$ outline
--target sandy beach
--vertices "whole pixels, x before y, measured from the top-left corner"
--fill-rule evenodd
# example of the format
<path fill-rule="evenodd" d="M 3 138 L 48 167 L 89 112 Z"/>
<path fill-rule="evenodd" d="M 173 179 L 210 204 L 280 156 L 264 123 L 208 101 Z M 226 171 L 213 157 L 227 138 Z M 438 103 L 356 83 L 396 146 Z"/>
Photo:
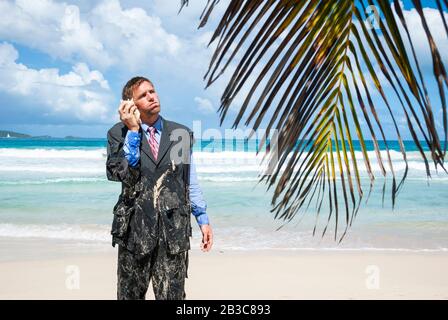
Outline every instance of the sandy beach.
<path fill-rule="evenodd" d="M 208 253 L 193 249 L 190 253 L 189 277 L 186 281 L 187 299 L 402 299 L 448 299 L 448 253 L 439 252 L 323 251 L 226 251 L 218 250 Z M 0 262 L 0 299 L 115 299 L 116 289 L 116 249 L 99 246 L 95 248 L 74 246 L 66 243 L 28 239 L 3 241 L 0 250 L 3 261 Z M 17 249 L 15 257 L 4 254 Z M 146 299 L 154 299 L 150 288 Z"/>

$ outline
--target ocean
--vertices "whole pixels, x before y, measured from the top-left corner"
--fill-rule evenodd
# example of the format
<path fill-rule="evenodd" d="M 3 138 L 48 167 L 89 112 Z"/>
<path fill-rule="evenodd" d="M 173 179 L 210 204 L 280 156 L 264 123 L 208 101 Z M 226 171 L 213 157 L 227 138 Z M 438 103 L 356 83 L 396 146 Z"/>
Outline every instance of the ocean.
<path fill-rule="evenodd" d="M 197 140 L 194 149 L 194 159 L 197 169 L 199 182 L 208 206 L 208 212 L 214 231 L 214 250 L 378 250 L 401 251 L 448 251 L 448 174 L 432 169 L 431 180 L 426 177 L 425 167 L 413 142 L 406 142 L 409 164 L 409 174 L 393 211 L 389 192 L 382 204 L 382 190 L 383 180 L 374 164 L 378 179 L 367 203 L 364 201 L 352 226 L 341 244 L 334 240 L 331 222 L 326 236 L 321 237 L 327 211 L 323 208 L 316 235 L 312 235 L 316 214 L 314 207 L 309 208 L 279 230 L 283 222 L 275 219 L 269 209 L 273 190 L 267 190 L 266 185 L 257 183 L 260 170 L 255 143 L 251 145 L 243 140 L 205 141 Z M 0 238 L 5 239 L 41 239 L 47 241 L 62 241 L 85 247 L 105 248 L 111 245 L 110 226 L 113 218 L 112 209 L 116 202 L 121 188 L 119 183 L 108 181 L 105 174 L 106 139 L 27 139 L 1 138 L 0 143 Z M 392 141 L 392 158 L 399 177 L 405 168 L 397 143 Z M 198 249 L 201 238 L 199 230 L 193 219 L 193 230 L 192 247 Z M 374 158 L 373 147 L 370 143 L 370 157 Z M 339 227 L 342 232 L 345 226 L 341 219 Z M 367 183 L 365 171 L 363 171 L 363 183 Z M 361 159 L 361 152 L 357 151 L 355 155 Z"/>

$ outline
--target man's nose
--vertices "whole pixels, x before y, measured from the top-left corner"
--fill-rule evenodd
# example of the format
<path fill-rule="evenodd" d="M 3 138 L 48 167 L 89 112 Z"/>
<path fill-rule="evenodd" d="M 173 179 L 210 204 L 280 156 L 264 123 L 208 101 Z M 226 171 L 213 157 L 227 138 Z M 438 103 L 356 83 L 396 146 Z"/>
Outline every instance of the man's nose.
<path fill-rule="evenodd" d="M 153 99 L 154 101 L 154 95 L 152 93 L 148 92 L 147 91 L 147 96 L 148 100 L 152 101 Z"/>

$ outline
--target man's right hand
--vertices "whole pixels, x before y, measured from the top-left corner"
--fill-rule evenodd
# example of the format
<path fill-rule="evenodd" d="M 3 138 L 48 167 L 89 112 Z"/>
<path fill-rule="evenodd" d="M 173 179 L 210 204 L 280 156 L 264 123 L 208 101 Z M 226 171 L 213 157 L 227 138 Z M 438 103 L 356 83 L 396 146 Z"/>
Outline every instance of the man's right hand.
<path fill-rule="evenodd" d="M 139 120 L 134 113 L 137 109 L 137 108 L 132 100 L 121 101 L 119 108 L 118 107 L 118 112 L 120 116 L 120 120 L 127 126 L 129 130 L 134 131 L 139 131 L 140 123 L 139 125 Z"/>

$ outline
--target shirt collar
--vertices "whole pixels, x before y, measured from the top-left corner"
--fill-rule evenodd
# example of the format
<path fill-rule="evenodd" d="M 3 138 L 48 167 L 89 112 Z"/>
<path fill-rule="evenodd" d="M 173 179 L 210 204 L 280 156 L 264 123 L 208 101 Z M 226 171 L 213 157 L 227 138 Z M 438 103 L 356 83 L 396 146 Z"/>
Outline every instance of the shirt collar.
<path fill-rule="evenodd" d="M 162 118 L 163 117 L 159 116 L 155 123 L 151 126 L 148 125 L 144 123 L 141 124 L 142 130 L 146 132 L 148 131 L 148 128 L 153 127 L 155 128 L 157 132 L 161 132 L 163 128 L 163 125 Z"/>

